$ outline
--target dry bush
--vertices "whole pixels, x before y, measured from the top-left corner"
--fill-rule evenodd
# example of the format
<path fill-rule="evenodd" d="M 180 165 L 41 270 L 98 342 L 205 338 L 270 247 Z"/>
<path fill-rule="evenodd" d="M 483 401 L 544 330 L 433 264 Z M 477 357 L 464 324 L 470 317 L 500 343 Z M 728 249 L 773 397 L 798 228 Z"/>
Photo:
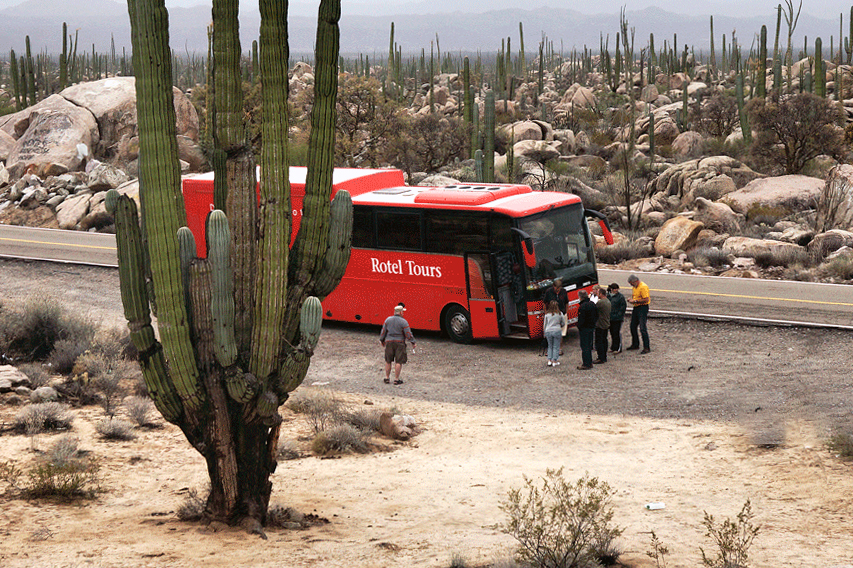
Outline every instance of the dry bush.
<path fill-rule="evenodd" d="M 75 374 L 80 375 L 87 374 L 92 388 L 99 394 L 98 402 L 109 416 L 113 416 L 122 399 L 126 393 L 124 383 L 135 376 L 136 368 L 135 364 L 123 358 L 110 356 L 106 354 L 97 352 L 87 352 L 80 357 L 75 365 Z"/>
<path fill-rule="evenodd" d="M 364 432 L 376 432 L 380 431 L 380 418 L 383 411 L 380 409 L 366 409 L 362 408 L 357 410 L 344 413 L 342 417 L 347 423 Z"/>
<path fill-rule="evenodd" d="M 30 388 L 34 390 L 40 387 L 48 385 L 50 381 L 50 375 L 41 364 L 28 363 L 18 367 L 18 370 L 25 374 L 28 378 L 30 383 Z"/>
<path fill-rule="evenodd" d="M 726 517 L 719 525 L 711 515 L 704 511 L 704 519 L 702 523 L 706 530 L 706 537 L 712 539 L 717 549 L 716 554 L 712 557 L 707 555 L 700 547 L 703 563 L 707 568 L 748 568 L 748 552 L 761 527 L 752 523 L 753 514 L 751 508 L 751 504 L 748 499 L 734 521 Z"/>
<path fill-rule="evenodd" d="M 849 280 L 853 279 L 853 256 L 849 255 L 839 255 L 823 265 L 821 269 L 826 275 L 842 280 Z"/>
<path fill-rule="evenodd" d="M 281 460 L 293 460 L 303 457 L 296 444 L 293 440 L 280 440 L 277 450 L 276 457 Z"/>
<path fill-rule="evenodd" d="M 771 206 L 757 203 L 749 208 L 745 216 L 747 222 L 756 225 L 766 225 L 771 228 L 779 221 L 790 215 L 791 211 L 788 208 Z"/>
<path fill-rule="evenodd" d="M 47 461 L 39 462 L 27 471 L 23 471 L 11 462 L 0 462 L 0 479 L 7 483 L 15 494 L 28 498 L 57 498 L 62 500 L 85 499 L 92 498 L 100 491 L 99 480 L 99 466 L 96 460 L 73 460 L 62 464 L 58 464 Z"/>
<path fill-rule="evenodd" d="M 69 430 L 74 417 L 68 410 L 68 406 L 57 402 L 46 402 L 29 405 L 17 413 L 12 424 L 16 432 L 32 435 L 47 431 Z"/>
<path fill-rule="evenodd" d="M 133 427 L 131 423 L 125 420 L 113 417 L 102 420 L 95 424 L 95 429 L 102 438 L 109 440 L 120 440 L 125 441 L 134 439 L 136 436 L 133 431 Z"/>
<path fill-rule="evenodd" d="M 176 510 L 176 515 L 179 520 L 184 521 L 197 521 L 202 519 L 206 505 L 206 499 L 199 496 L 198 492 L 194 489 L 189 489 L 186 498 Z"/>
<path fill-rule="evenodd" d="M 47 451 L 47 458 L 49 462 L 57 466 L 64 466 L 77 460 L 79 456 L 79 438 L 71 435 L 64 435 L 57 439 L 51 447 Z"/>
<path fill-rule="evenodd" d="M 687 253 L 688 259 L 694 266 L 708 268 L 721 268 L 730 264 L 729 253 L 718 248 L 714 247 L 698 247 Z"/>
<path fill-rule="evenodd" d="M 775 266 L 803 268 L 807 268 L 815 265 L 815 259 L 805 248 L 795 249 L 791 247 L 783 247 L 778 249 L 767 251 L 757 252 L 752 255 L 755 261 L 757 266 L 764 269 Z"/>
<path fill-rule="evenodd" d="M 317 433 L 312 442 L 311 448 L 314 453 L 318 455 L 327 455 L 335 453 L 347 453 L 351 452 L 360 453 L 365 453 L 369 451 L 370 447 L 365 432 L 349 424 L 340 424 L 329 429 Z"/>
<path fill-rule="evenodd" d="M 90 347 L 90 342 L 86 341 L 68 340 L 59 340 L 54 345 L 53 349 L 48 357 L 47 362 L 55 373 L 66 375 L 72 371 L 75 363 L 79 357 L 85 353 Z"/>
<path fill-rule="evenodd" d="M 148 398 L 135 396 L 131 396 L 124 401 L 124 405 L 128 416 L 134 424 L 140 427 L 148 427 L 152 426 L 151 418 L 154 408 L 153 402 Z"/>
<path fill-rule="evenodd" d="M 853 434 L 846 432 L 837 432 L 831 436 L 827 444 L 829 450 L 837 454 L 841 458 L 845 460 L 853 460 Z"/>
<path fill-rule="evenodd" d="M 596 248 L 595 252 L 597 261 L 608 264 L 618 264 L 626 260 L 642 258 L 649 256 L 647 247 L 636 241 L 623 241 L 621 242 Z"/>
<path fill-rule="evenodd" d="M 562 467 L 558 470 L 548 469 L 540 487 L 527 477 L 523 488 L 512 489 L 499 507 L 510 517 L 501 529 L 519 542 L 517 552 L 520 559 L 532 565 L 553 568 L 572 568 L 589 567 L 615 563 L 620 553 L 613 543 L 621 534 L 623 530 L 611 524 L 613 512 L 610 504 L 613 492 L 609 485 L 587 475 L 572 483 L 565 481 Z"/>
<path fill-rule="evenodd" d="M 333 394 L 326 390 L 319 390 L 315 391 L 302 391 L 296 396 L 291 398 L 286 405 L 293 412 L 303 415 L 311 427 L 314 433 L 319 433 L 328 429 L 333 425 L 339 423 L 344 411 L 343 405 Z"/>
<path fill-rule="evenodd" d="M 111 360 L 124 359 L 132 361 L 136 360 L 138 356 L 138 352 L 130 339 L 130 335 L 128 329 L 110 328 L 100 330 L 95 336 L 91 346 L 91 351 L 103 354 L 106 358 Z"/>
<path fill-rule="evenodd" d="M 50 355 L 58 341 L 65 340 L 80 343 L 91 342 L 97 327 L 92 321 L 67 311 L 55 299 L 38 296 L 33 296 L 27 300 L 19 310 L 14 311 L 0 310 L 0 346 L 8 358 L 27 362 L 44 360 Z"/>

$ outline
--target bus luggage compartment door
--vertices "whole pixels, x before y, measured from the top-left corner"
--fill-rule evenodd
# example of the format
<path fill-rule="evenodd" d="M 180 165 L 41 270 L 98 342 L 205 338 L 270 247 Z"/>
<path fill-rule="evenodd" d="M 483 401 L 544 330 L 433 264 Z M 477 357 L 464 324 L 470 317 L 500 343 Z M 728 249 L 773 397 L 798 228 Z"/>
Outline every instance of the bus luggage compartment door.
<path fill-rule="evenodd" d="M 466 254 L 466 277 L 468 288 L 469 309 L 471 320 L 472 334 L 474 338 L 499 338 L 497 304 L 493 292 L 489 254 Z"/>

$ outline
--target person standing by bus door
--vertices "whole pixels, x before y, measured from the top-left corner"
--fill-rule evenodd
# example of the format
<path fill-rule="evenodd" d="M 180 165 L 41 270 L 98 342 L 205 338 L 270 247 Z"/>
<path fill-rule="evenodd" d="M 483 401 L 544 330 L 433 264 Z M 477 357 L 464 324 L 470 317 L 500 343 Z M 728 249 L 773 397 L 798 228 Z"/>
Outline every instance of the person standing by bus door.
<path fill-rule="evenodd" d="M 626 300 L 619 290 L 619 284 L 613 283 L 608 286 L 608 297 L 611 303 L 610 325 L 611 353 L 622 353 L 621 327 L 624 319 L 627 306 Z"/>
<path fill-rule="evenodd" d="M 598 318 L 598 314 L 596 306 L 589 298 L 588 293 L 584 290 L 579 290 L 578 295 L 580 302 L 578 309 L 578 318 L 577 325 L 579 332 L 579 337 L 582 354 L 582 364 L 576 368 L 579 370 L 588 370 L 593 368 L 593 363 L 592 354 L 596 322 Z"/>
<path fill-rule="evenodd" d="M 416 343 L 408 323 L 402 316 L 403 312 L 407 309 L 401 301 L 394 309 L 394 315 L 388 317 L 384 323 L 380 335 L 380 343 L 385 349 L 385 383 L 389 384 L 392 365 L 394 363 L 395 377 L 394 384 L 398 385 L 404 383 L 400 378 L 402 367 L 407 361 L 406 341 L 411 342 L 414 354 Z"/>
<path fill-rule="evenodd" d="M 632 344 L 626 349 L 631 350 L 639 350 L 640 340 L 638 333 L 638 328 L 642 338 L 643 346 L 641 353 L 645 354 L 650 352 L 650 342 L 647 327 L 647 320 L 650 302 L 650 294 L 648 286 L 644 283 L 640 281 L 636 275 L 631 275 L 628 280 L 633 289 L 632 298 L 626 301 L 633 305 L 631 322 L 630 327 L 632 338 Z"/>
<path fill-rule="evenodd" d="M 597 318 L 595 330 L 595 347 L 597 355 L 597 359 L 592 363 L 597 364 L 602 364 L 607 362 L 608 336 L 610 325 L 611 304 L 607 296 L 604 288 L 598 287 L 595 292 L 599 298 L 596 304 L 597 314 Z"/>
<path fill-rule="evenodd" d="M 547 311 L 551 301 L 557 301 L 560 313 L 566 316 L 567 314 L 568 296 L 567 292 L 562 285 L 562 278 L 554 279 L 552 287 L 544 291 L 543 298 L 543 303 Z M 566 335 L 567 329 L 567 324 L 562 327 L 559 348 L 559 354 L 562 355 L 562 338 Z M 543 339 L 543 348 L 547 349 L 547 340 Z"/>

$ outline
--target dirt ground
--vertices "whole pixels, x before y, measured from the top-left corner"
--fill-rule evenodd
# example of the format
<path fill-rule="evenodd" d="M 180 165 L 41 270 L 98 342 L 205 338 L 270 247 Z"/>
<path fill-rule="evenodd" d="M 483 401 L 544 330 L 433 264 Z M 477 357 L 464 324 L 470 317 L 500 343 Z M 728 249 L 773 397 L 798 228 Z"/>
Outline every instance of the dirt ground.
<path fill-rule="evenodd" d="M 853 543 L 849 522 L 853 506 L 853 463 L 840 461 L 824 444 L 835 428 L 853 428 L 852 335 L 842 332 L 663 319 L 651 319 L 652 354 L 622 353 L 587 373 L 574 370 L 580 359 L 576 332 L 567 338 L 562 366 L 550 369 L 531 342 L 484 343 L 461 347 L 436 334 L 420 334 L 401 386 L 383 385 L 377 327 L 327 324 L 302 391 L 327 389 L 354 406 L 367 404 L 411 414 L 424 430 L 410 442 L 394 444 L 394 451 L 327 459 L 309 457 L 281 462 L 274 476 L 273 503 L 328 518 L 330 523 L 300 531 L 271 530 L 267 541 L 232 528 L 210 528 L 177 520 L 174 513 L 190 489 L 205 489 L 205 465 L 176 428 L 164 424 L 128 442 L 104 442 L 94 435 L 93 423 L 102 417 L 100 408 L 77 409 L 73 429 L 81 447 L 101 459 L 104 493 L 91 503 L 67 505 L 0 498 L 0 565 L 4 567 L 301 567 L 447 567 L 455 553 L 474 566 L 509 558 L 515 542 L 499 530 L 506 518 L 498 506 L 509 490 L 560 466 L 569 481 L 589 473 L 615 488 L 613 521 L 625 530 L 619 541 L 623 562 L 632 566 L 655 566 L 647 556 L 652 530 L 669 549 L 667 567 L 701 566 L 700 548 L 714 552 L 702 526 L 703 512 L 733 519 L 748 498 L 762 528 L 750 552 L 751 566 L 853 568 Z M 107 325 L 121 325 L 117 272 L 109 269 L 0 261 L 4 305 L 22 301 L 35 291 L 51 296 Z M 0 459 L 27 465 L 56 435 L 26 436 L 5 434 L 0 441 Z M 288 413 L 283 436 L 297 440 L 309 432 L 304 419 Z M 0 405 L 0 422 L 9 423 L 19 408 Z M 648 502 L 665 502 L 663 510 L 645 510 Z"/>

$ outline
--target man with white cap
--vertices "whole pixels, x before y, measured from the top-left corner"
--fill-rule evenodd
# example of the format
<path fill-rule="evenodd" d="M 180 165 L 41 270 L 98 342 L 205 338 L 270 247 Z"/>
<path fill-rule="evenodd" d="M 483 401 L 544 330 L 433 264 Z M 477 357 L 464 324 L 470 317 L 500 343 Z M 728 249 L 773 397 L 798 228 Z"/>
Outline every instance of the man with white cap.
<path fill-rule="evenodd" d="M 402 367 L 407 361 L 406 341 L 411 342 L 414 353 L 415 341 L 408 323 L 402 315 L 406 308 L 401 301 L 394 309 L 394 314 L 385 320 L 380 335 L 380 343 L 385 349 L 385 384 L 390 383 L 390 374 L 393 362 L 395 371 L 395 386 L 404 383 L 400 378 Z"/>

